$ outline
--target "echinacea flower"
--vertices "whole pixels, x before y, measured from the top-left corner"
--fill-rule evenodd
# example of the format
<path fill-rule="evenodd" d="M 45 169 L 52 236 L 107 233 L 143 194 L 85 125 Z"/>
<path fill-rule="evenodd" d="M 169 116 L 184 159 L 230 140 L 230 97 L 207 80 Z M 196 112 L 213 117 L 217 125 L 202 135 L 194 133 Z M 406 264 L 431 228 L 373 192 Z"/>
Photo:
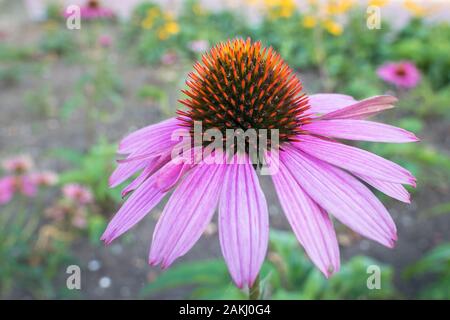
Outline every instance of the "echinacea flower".
<path fill-rule="evenodd" d="M 81 19 L 86 20 L 109 19 L 114 17 L 114 12 L 110 9 L 106 7 L 102 6 L 99 0 L 87 0 L 85 5 L 80 8 L 80 15 Z M 65 11 L 63 15 L 67 18 L 73 15 L 73 12 Z"/>
<path fill-rule="evenodd" d="M 104 34 L 106 35 L 103 35 L 99 36 L 98 40 L 98 44 L 102 47 L 104 48 L 108 48 L 111 47 L 112 43 L 112 40 L 111 36 Z"/>
<path fill-rule="evenodd" d="M 37 192 L 37 187 L 34 181 L 30 176 L 26 175 L 21 175 L 17 176 L 6 176 L 0 179 L 0 204 L 5 204 L 11 201 L 16 193 L 20 193 L 25 196 L 30 198 L 35 196 Z"/>
<path fill-rule="evenodd" d="M 188 45 L 188 48 L 192 51 L 196 53 L 202 53 L 206 51 L 209 47 L 209 44 L 207 40 L 193 40 L 195 41 L 191 41 Z"/>
<path fill-rule="evenodd" d="M 19 174 L 21 174 L 30 171 L 33 167 L 34 166 L 33 159 L 28 155 L 20 155 L 6 159 L 2 161 L 2 166 L 4 170 L 10 173 Z"/>
<path fill-rule="evenodd" d="M 40 172 L 36 172 L 31 174 L 30 177 L 34 183 L 38 186 L 46 186 L 46 187 L 55 185 L 58 181 L 59 178 L 57 174 L 53 172 L 49 171 L 44 171 Z"/>
<path fill-rule="evenodd" d="M 379 77 L 383 80 L 396 86 L 400 88 L 404 88 L 408 89 L 416 87 L 420 81 L 421 77 L 420 72 L 417 68 L 413 62 L 407 61 L 402 61 L 398 62 L 390 62 L 385 64 L 378 68 L 377 73 Z"/>
<path fill-rule="evenodd" d="M 0 179 L 0 205 L 6 204 L 7 203 L 11 201 L 14 195 L 14 177 L 8 176 Z"/>
<path fill-rule="evenodd" d="M 89 190 L 85 187 L 75 183 L 71 183 L 63 186 L 63 194 L 66 198 L 71 200 L 77 203 L 82 205 L 92 203 L 93 199 L 93 196 L 90 190 Z"/>
<path fill-rule="evenodd" d="M 240 288 L 253 286 L 268 249 L 269 221 L 266 199 L 259 183 L 255 165 L 249 154 L 251 141 L 232 155 L 234 161 L 219 163 L 208 161 L 212 154 L 195 163 L 178 159 L 180 140 L 174 139 L 175 133 L 184 129 L 188 139 L 188 148 L 206 150 L 206 144 L 192 147 L 193 133 L 198 122 L 202 124 L 201 136 L 213 128 L 223 133 L 231 129 L 251 130 L 278 129 L 278 144 L 271 134 L 269 143 L 279 148 L 264 149 L 264 160 L 271 167 L 272 179 L 282 207 L 297 238 L 312 261 L 327 277 L 339 270 L 340 262 L 338 244 L 330 215 L 362 235 L 389 247 L 393 247 L 397 238 L 396 227 L 387 210 L 366 185 L 367 184 L 400 201 L 410 202 L 409 195 L 403 185 L 415 186 L 416 180 L 407 170 L 392 162 L 367 151 L 335 141 L 336 139 L 399 143 L 418 141 L 414 134 L 399 128 L 365 119 L 393 106 L 397 99 L 391 96 L 378 96 L 358 101 L 349 96 L 337 94 L 320 94 L 308 96 L 302 92 L 302 84 L 293 71 L 272 48 L 263 48 L 260 43 L 237 39 L 216 45 L 194 65 L 195 72 L 189 74 L 185 100 L 180 101 L 189 109 L 178 111 L 179 116 L 131 133 L 120 142 L 118 153 L 125 155 L 110 178 L 110 186 L 115 187 L 139 172 L 138 176 L 122 191 L 123 196 L 132 193 L 108 225 L 101 239 L 108 244 L 134 226 L 172 190 L 171 195 L 155 228 L 149 256 L 149 263 L 167 268 L 178 258 L 188 252 L 201 236 L 218 207 L 218 231 L 223 255 L 234 282 Z M 274 162 L 278 162 L 278 170 L 272 170 Z"/>

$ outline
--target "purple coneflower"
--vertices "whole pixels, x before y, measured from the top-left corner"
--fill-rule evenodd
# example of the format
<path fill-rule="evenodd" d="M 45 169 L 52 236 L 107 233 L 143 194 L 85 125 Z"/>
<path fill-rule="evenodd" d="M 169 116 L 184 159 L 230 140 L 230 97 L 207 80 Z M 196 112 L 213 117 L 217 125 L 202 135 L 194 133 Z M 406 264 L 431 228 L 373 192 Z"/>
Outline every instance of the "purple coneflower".
<path fill-rule="evenodd" d="M 207 160 L 194 164 L 180 161 L 170 155 L 178 142 L 171 139 L 175 131 L 185 128 L 192 132 L 195 121 L 201 121 L 204 130 L 214 127 L 224 133 L 227 129 L 279 129 L 279 151 L 265 151 L 265 161 L 270 164 L 278 159 L 278 171 L 271 175 L 282 207 L 295 234 L 314 264 L 328 277 L 339 269 L 340 261 L 338 244 L 330 215 L 357 232 L 388 247 L 393 247 L 397 238 L 395 224 L 386 209 L 365 184 L 367 184 L 398 200 L 409 203 L 409 195 L 403 184 L 415 186 L 415 178 L 407 170 L 392 162 L 364 150 L 343 144 L 335 139 L 398 143 L 418 141 L 414 134 L 392 126 L 364 119 L 393 106 L 397 99 L 390 96 L 378 96 L 358 101 L 349 96 L 334 94 L 318 94 L 307 97 L 302 91 L 302 85 L 294 73 L 273 49 L 262 48 L 260 43 L 237 39 L 215 46 L 194 65 L 195 72 L 189 74 L 187 97 L 181 102 L 188 107 L 187 111 L 179 111 L 180 116 L 141 129 L 130 134 L 121 141 L 118 152 L 128 156 L 118 166 L 110 178 L 111 187 L 118 186 L 137 172 L 141 172 L 123 191 L 123 195 L 132 194 L 113 218 L 102 237 L 105 242 L 109 243 L 131 228 L 153 209 L 168 192 L 173 190 L 154 231 L 149 257 L 149 263 L 167 268 L 179 257 L 188 252 L 200 237 L 218 207 L 218 227 L 222 252 L 232 277 L 238 287 L 252 287 L 267 252 L 269 229 L 268 207 L 255 168 L 246 152 L 237 152 L 233 157 L 241 159 L 240 163 L 212 164 Z"/>
<path fill-rule="evenodd" d="M 62 190 L 65 197 L 76 203 L 84 205 L 85 204 L 92 203 L 93 199 L 93 196 L 91 192 L 87 188 L 75 183 L 72 183 L 64 185 Z"/>
<path fill-rule="evenodd" d="M 377 73 L 379 77 L 383 80 L 396 86 L 400 88 L 404 88 L 408 89 L 416 87 L 420 81 L 421 77 L 420 72 L 417 68 L 413 62 L 407 61 L 402 61 L 397 63 L 391 62 L 385 64 L 378 68 Z"/>
<path fill-rule="evenodd" d="M 81 19 L 86 20 L 105 19 L 109 19 L 114 17 L 114 12 L 110 9 L 101 5 L 99 0 L 87 0 L 85 5 L 81 7 L 80 8 L 80 15 Z M 71 12 L 64 12 L 64 17 L 70 17 L 73 13 Z"/>
<path fill-rule="evenodd" d="M 112 43 L 112 39 L 110 35 L 105 34 L 98 37 L 98 43 L 101 47 L 105 48 L 107 48 L 111 47 Z"/>
<path fill-rule="evenodd" d="M 32 158 L 28 155 L 19 155 L 9 158 L 8 158 L 2 161 L 2 166 L 4 170 L 10 173 L 19 174 L 25 173 L 29 171 L 34 167 L 34 163 Z"/>

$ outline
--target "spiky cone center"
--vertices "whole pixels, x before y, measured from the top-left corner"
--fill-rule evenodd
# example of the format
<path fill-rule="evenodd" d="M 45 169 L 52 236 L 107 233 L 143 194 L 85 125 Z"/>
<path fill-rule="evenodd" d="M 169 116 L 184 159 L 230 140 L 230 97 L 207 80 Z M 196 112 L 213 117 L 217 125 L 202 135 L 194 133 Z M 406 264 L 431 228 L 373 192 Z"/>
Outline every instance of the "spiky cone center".
<path fill-rule="evenodd" d="M 272 129 L 278 130 L 278 140 L 280 144 L 284 142 L 293 140 L 302 130 L 302 124 L 307 123 L 309 119 L 307 113 L 309 107 L 307 96 L 302 93 L 302 84 L 293 71 L 271 47 L 263 48 L 260 42 L 253 42 L 249 39 L 235 39 L 227 42 L 218 44 L 202 57 L 194 66 L 195 71 L 188 74 L 187 87 L 183 92 L 187 97 L 180 101 L 188 110 L 178 110 L 179 117 L 194 135 L 194 122 L 201 122 L 203 133 L 207 130 L 214 128 L 220 130 L 226 143 L 226 129 L 242 129 L 244 132 L 249 129 L 261 130 L 265 129 L 268 134 L 268 147 L 272 143 L 271 135 Z"/>
<path fill-rule="evenodd" d="M 100 7 L 100 5 L 99 0 L 89 0 L 87 6 L 89 7 L 87 8 L 96 9 Z"/>

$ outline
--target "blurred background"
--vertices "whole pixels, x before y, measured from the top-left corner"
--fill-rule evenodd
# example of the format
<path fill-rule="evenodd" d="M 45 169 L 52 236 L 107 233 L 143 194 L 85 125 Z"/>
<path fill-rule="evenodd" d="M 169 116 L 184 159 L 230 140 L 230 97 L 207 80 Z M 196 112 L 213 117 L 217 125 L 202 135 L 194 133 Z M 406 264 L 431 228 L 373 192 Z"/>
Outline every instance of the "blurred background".
<path fill-rule="evenodd" d="M 190 252 L 166 272 L 149 266 L 146 259 L 153 229 L 163 204 L 131 231 L 106 248 L 99 240 L 107 222 L 121 205 L 120 188 L 108 189 L 107 180 L 115 166 L 116 142 L 128 132 L 174 115 L 187 74 L 198 57 L 215 43 L 235 37 L 251 37 L 275 48 L 302 79 L 306 93 L 339 92 L 361 99 L 374 95 L 391 94 L 400 98 L 397 108 L 387 111 L 376 119 L 411 130 L 422 139 L 418 144 L 391 145 L 378 143 L 362 143 L 358 146 L 400 163 L 418 177 L 418 188 L 411 189 L 412 203 L 408 205 L 378 194 L 396 221 L 399 237 L 397 248 L 390 250 L 362 238 L 336 222 L 341 248 L 342 270 L 328 281 L 311 264 L 291 232 L 277 200 L 270 179 L 261 179 L 268 198 L 272 231 L 269 252 L 261 275 L 266 299 L 399 299 L 409 298 L 449 299 L 450 293 L 450 1 L 384 0 L 361 1 L 343 0 L 150 1 L 130 0 L 126 1 L 42 0 L 0 1 L 0 298 L 37 299 L 95 299 L 246 298 L 232 284 L 221 255 L 216 224 L 212 222 L 202 238 Z M 81 5 L 81 29 L 68 29 L 66 7 L 71 4 Z M 81 290 L 68 290 L 66 267 L 77 264 L 81 269 Z M 366 285 L 369 265 L 379 265 L 381 272 L 381 290 L 369 290 Z"/>

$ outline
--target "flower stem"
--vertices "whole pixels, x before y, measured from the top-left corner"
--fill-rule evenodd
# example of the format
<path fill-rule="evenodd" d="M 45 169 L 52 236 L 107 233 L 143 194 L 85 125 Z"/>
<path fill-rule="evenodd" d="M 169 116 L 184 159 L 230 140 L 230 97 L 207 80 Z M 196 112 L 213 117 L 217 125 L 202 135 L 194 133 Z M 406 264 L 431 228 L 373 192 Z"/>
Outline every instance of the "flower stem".
<path fill-rule="evenodd" d="M 256 278 L 254 283 L 252 287 L 249 288 L 249 300 L 259 300 L 260 298 L 260 283 L 259 274 Z"/>

